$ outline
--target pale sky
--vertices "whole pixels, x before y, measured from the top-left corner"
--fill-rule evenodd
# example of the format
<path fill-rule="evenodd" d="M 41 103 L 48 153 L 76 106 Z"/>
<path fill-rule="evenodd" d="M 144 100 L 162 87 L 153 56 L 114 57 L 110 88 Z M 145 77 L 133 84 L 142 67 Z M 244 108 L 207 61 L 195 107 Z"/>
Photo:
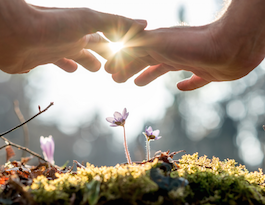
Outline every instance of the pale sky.
<path fill-rule="evenodd" d="M 164 85 L 164 81 L 167 79 L 165 75 L 145 87 L 137 87 L 133 82 L 135 76 L 123 84 L 118 84 L 114 82 L 109 74 L 105 72 L 103 67 L 96 73 L 92 73 L 79 66 L 78 70 L 74 73 L 67 73 L 52 65 L 44 65 L 30 72 L 28 76 L 29 85 L 25 88 L 31 99 L 31 104 L 33 109 L 40 105 L 45 108 L 52 100 L 55 104 L 45 115 L 41 115 L 39 119 L 57 124 L 61 130 L 67 133 L 74 132 L 77 126 L 81 123 L 91 119 L 96 111 L 102 115 L 102 123 L 106 123 L 105 117 L 112 116 L 115 111 L 122 111 L 125 106 L 130 113 L 126 124 L 128 140 L 133 139 L 128 136 L 134 136 L 143 131 L 144 122 L 149 119 L 157 120 L 163 117 L 165 110 L 173 101 L 172 97 Z M 93 1 L 83 0 L 68 1 L 40 0 L 28 0 L 27 2 L 37 5 L 55 7 L 86 7 L 103 12 L 111 13 L 137 19 L 145 19 L 149 22 L 147 29 L 153 29 L 161 27 L 168 27 L 177 25 L 177 9 L 180 4 L 185 4 L 187 7 L 187 16 L 192 16 L 187 18 L 189 25 L 199 25 L 206 24 L 213 20 L 216 9 L 213 0 L 187 0 L 183 1 L 179 0 L 169 0 L 165 1 L 151 0 L 135 0 L 131 1 L 117 0 L 97 0 Z M 37 96 L 32 98 L 31 92 L 33 88 L 38 89 Z M 113 128 L 114 132 L 121 136 L 121 130 Z M 103 66 L 105 63 L 105 59 L 100 58 Z M 36 109 L 31 112 L 35 113 Z"/>

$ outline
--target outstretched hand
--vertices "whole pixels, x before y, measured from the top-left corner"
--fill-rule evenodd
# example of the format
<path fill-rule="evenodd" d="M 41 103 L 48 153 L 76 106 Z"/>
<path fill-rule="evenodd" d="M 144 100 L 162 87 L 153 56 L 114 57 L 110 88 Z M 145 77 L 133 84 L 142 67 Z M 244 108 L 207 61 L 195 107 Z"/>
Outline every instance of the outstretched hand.
<path fill-rule="evenodd" d="M 146 21 L 134 20 L 119 16 L 99 12 L 86 8 L 47 8 L 30 5 L 21 0 L 0 1 L 0 11 L 1 15 L 0 22 L 0 69 L 11 74 L 28 72 L 36 66 L 49 63 L 53 63 L 68 72 L 74 72 L 77 68 L 77 63 L 81 64 L 82 66 L 91 71 L 97 71 L 101 65 L 97 58 L 90 53 L 87 49 L 92 49 L 104 57 L 109 57 L 110 51 L 106 45 L 107 41 L 96 32 L 100 31 L 111 40 L 115 41 L 125 37 L 129 39 L 146 27 Z"/>
<path fill-rule="evenodd" d="M 128 79 L 148 66 L 150 66 L 135 79 L 135 83 L 140 86 L 144 86 L 154 80 L 158 77 L 170 71 L 174 71 L 185 70 L 193 73 L 192 77 L 177 84 L 178 88 L 185 91 L 199 88 L 213 81 L 228 81 L 238 79 L 246 75 L 259 65 L 265 55 L 265 32 L 263 28 L 265 23 L 264 17 L 265 9 L 265 5 L 264 1 L 258 0 L 254 1 L 243 1 L 237 6 L 238 1 L 233 2 L 224 16 L 216 22 L 208 25 L 197 27 L 183 27 L 161 28 L 156 30 L 144 31 L 127 43 L 125 48 L 110 60 L 109 60 L 105 66 L 106 71 L 112 74 L 113 79 L 117 82 L 124 82 Z"/>

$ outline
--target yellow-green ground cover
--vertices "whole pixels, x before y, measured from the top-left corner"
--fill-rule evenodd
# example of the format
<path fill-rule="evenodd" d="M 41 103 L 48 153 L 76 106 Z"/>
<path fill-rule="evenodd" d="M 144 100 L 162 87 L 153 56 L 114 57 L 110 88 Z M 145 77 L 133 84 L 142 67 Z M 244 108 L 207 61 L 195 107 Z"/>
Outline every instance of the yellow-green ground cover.
<path fill-rule="evenodd" d="M 243 165 L 239 165 L 233 160 L 229 159 L 222 161 L 215 157 L 210 159 L 205 156 L 199 157 L 196 153 L 192 155 L 187 154 L 182 156 L 177 163 L 179 167 L 175 170 L 173 169 L 168 173 L 158 168 L 161 163 L 157 159 L 150 163 L 127 165 L 117 165 L 113 167 L 96 167 L 88 163 L 85 168 L 78 168 L 77 173 L 68 173 L 56 174 L 57 179 L 50 180 L 43 176 L 38 176 L 30 186 L 24 188 L 29 192 L 37 204 L 187 204 L 202 204 L 206 205 L 215 204 L 265 204 L 265 191 L 264 186 L 265 176 L 260 168 L 259 171 L 249 172 Z M 162 189 L 159 184 L 151 179 L 150 174 L 150 169 L 158 169 L 160 175 L 172 179 L 185 178 L 188 182 L 187 186 L 182 185 L 174 187 L 169 190 Z"/>

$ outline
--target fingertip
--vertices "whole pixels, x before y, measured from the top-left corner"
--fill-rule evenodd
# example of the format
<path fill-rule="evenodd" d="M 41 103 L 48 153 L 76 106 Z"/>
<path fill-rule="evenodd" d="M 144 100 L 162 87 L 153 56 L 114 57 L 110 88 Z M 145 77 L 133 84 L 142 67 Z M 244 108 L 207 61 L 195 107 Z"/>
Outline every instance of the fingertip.
<path fill-rule="evenodd" d="M 147 82 L 147 84 L 145 83 L 144 83 L 137 78 L 134 80 L 134 82 L 137 86 L 142 87 L 148 84 Z"/>
<path fill-rule="evenodd" d="M 118 72 L 118 71 L 115 66 L 114 63 L 115 65 L 115 63 L 111 61 L 107 61 L 104 67 L 106 72 L 110 74 L 114 74 Z"/>
<path fill-rule="evenodd" d="M 53 63 L 62 69 L 63 70 L 70 73 L 75 72 L 77 70 L 78 66 L 73 60 L 64 58 L 65 59 L 61 59 Z"/>
<path fill-rule="evenodd" d="M 118 73 L 117 74 L 113 74 L 112 77 L 113 80 L 118 83 L 124 83 L 129 79 L 124 78 L 123 76 Z"/>
<path fill-rule="evenodd" d="M 110 74 L 111 74 L 111 69 L 109 64 L 108 61 L 107 61 L 104 66 L 105 71 Z"/>
<path fill-rule="evenodd" d="M 82 67 L 91 72 L 96 72 L 100 70 L 101 66 L 101 64 L 95 65 L 97 64 L 92 64 L 94 65 L 82 65 Z"/>
<path fill-rule="evenodd" d="M 101 65 L 100 61 L 97 66 L 95 66 L 93 71 L 91 72 L 96 72 L 100 70 L 101 66 Z"/>
<path fill-rule="evenodd" d="M 176 85 L 179 90 L 182 91 L 191 91 L 203 86 L 204 85 L 200 86 L 196 85 L 192 82 L 191 83 L 190 79 L 186 79 L 186 80 L 181 81 L 176 84 L 178 85 Z"/>
<path fill-rule="evenodd" d="M 101 67 L 101 62 L 91 53 L 87 50 L 83 49 L 80 53 L 73 58 L 73 60 L 86 69 L 92 72 L 97 72 Z"/>
<path fill-rule="evenodd" d="M 187 79 L 184 80 L 177 83 L 177 85 L 176 85 L 179 90 L 184 91 L 191 91 L 202 87 L 210 83 L 210 81 L 208 81 L 202 78 L 195 75 L 194 74 L 191 78 Z"/>
<path fill-rule="evenodd" d="M 135 21 L 139 26 L 143 28 L 143 29 L 147 27 L 147 21 L 142 19 L 135 19 Z"/>
<path fill-rule="evenodd" d="M 69 73 L 72 73 L 76 71 L 78 67 L 77 63 L 75 66 L 70 68 L 71 67 L 67 68 L 63 68 L 63 70 Z"/>
<path fill-rule="evenodd" d="M 184 91 L 185 91 L 185 83 L 182 83 L 185 81 L 181 81 L 177 83 L 176 86 L 179 90 Z"/>

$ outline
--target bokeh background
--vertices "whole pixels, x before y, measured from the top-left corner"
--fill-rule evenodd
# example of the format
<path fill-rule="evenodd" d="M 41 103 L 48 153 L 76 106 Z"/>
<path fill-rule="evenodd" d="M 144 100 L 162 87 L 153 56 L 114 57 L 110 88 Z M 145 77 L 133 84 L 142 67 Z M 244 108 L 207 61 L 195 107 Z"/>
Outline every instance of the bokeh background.
<path fill-rule="evenodd" d="M 14 111 L 13 101 L 18 100 L 20 109 L 26 120 L 38 112 L 38 105 L 44 108 L 54 101 L 54 105 L 49 110 L 28 123 L 29 135 L 29 148 L 37 153 L 42 154 L 39 143 L 39 137 L 52 135 L 55 141 L 55 161 L 57 165 L 63 165 L 67 160 L 71 166 L 74 159 L 80 162 L 89 162 L 97 166 L 114 164 L 126 162 L 123 146 L 123 131 L 121 127 L 111 128 L 105 118 L 113 115 L 115 111 L 121 112 L 126 107 L 130 114 L 126 122 L 126 129 L 130 152 L 133 161 L 142 161 L 145 157 L 145 138 L 142 134 L 146 126 L 150 126 L 161 131 L 162 139 L 151 143 L 151 156 L 158 150 L 171 151 L 186 150 L 186 153 L 192 154 L 197 151 L 200 155 L 215 156 L 221 159 L 232 158 L 241 164 L 245 164 L 249 170 L 256 170 L 260 167 L 264 168 L 265 133 L 262 127 L 265 122 L 265 67 L 264 62 L 247 76 L 239 80 L 231 82 L 212 83 L 196 91 L 182 92 L 176 88 L 176 82 L 188 77 L 190 73 L 182 71 L 168 73 L 145 87 L 137 87 L 133 82 L 135 77 L 122 84 L 115 83 L 109 74 L 104 71 L 105 60 L 98 56 L 103 66 L 97 73 L 92 73 L 80 66 L 76 72 L 69 74 L 52 65 L 40 66 L 27 74 L 19 75 L 10 75 L 0 71 L 0 132 L 4 132 L 20 123 Z M 52 7 L 88 7 L 96 10 L 125 16 L 136 19 L 145 19 L 149 22 L 147 29 L 155 29 L 161 27 L 177 26 L 184 22 L 189 25 L 196 26 L 207 24 L 213 21 L 222 9 L 224 2 L 220 0 L 170 0 L 164 1 L 152 0 L 129 0 L 125 1 L 119 0 L 77 0 L 73 1 L 29 0 L 27 2 L 37 5 Z M 23 129 L 21 128 L 5 136 L 13 142 L 21 145 L 25 144 Z M 5 150 L 0 150 L 1 164 L 5 163 Z M 16 153 L 15 159 L 20 159 L 22 152 L 15 149 Z M 37 164 L 38 160 L 34 158 L 30 163 Z M 174 156 L 176 160 L 181 154 Z M 0 146 L 5 143 L 0 142 Z"/>

